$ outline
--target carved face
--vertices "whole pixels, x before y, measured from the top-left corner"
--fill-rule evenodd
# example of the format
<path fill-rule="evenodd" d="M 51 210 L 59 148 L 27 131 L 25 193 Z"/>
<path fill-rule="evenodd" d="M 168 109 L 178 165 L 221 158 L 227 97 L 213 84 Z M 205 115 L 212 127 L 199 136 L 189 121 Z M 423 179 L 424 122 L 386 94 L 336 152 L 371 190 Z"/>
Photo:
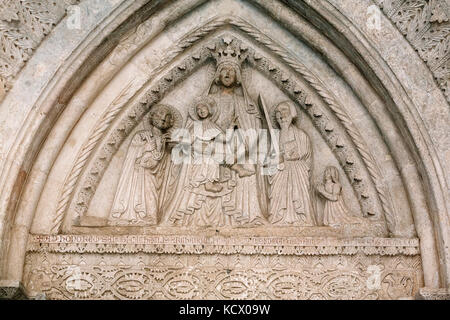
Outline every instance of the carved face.
<path fill-rule="evenodd" d="M 330 166 L 331 167 L 327 167 L 324 173 L 324 181 L 326 182 L 328 181 L 339 182 L 339 174 L 338 170 L 334 167 Z"/>
<path fill-rule="evenodd" d="M 277 122 L 278 122 L 280 126 L 287 125 L 291 124 L 293 119 L 289 105 L 285 104 L 281 104 L 283 105 L 278 106 L 275 114 L 276 116 Z"/>
<path fill-rule="evenodd" d="M 170 128 L 172 124 L 172 115 L 169 110 L 163 108 L 154 112 L 152 116 L 151 121 L 152 125 L 161 130 L 164 130 Z"/>
<path fill-rule="evenodd" d="M 236 81 L 236 72 L 232 66 L 224 66 L 220 72 L 220 82 L 226 87 L 231 87 Z"/>
<path fill-rule="evenodd" d="M 207 105 L 203 103 L 199 103 L 196 107 L 196 111 L 199 118 L 202 119 L 206 119 L 210 114 L 210 113 L 209 109 Z"/>

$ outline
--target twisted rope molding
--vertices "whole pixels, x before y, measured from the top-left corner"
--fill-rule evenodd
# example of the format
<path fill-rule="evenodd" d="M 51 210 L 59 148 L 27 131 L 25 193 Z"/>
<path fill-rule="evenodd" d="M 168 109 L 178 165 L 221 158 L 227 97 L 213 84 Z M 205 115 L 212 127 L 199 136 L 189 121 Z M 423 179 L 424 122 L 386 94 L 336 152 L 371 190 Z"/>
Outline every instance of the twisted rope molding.
<path fill-rule="evenodd" d="M 387 221 L 391 231 L 395 226 L 395 217 L 389 209 L 389 203 L 380 184 L 380 179 L 377 167 L 375 161 L 368 150 L 364 150 L 363 148 L 367 149 L 367 147 L 358 131 L 353 127 L 350 119 L 337 102 L 333 94 L 326 89 L 321 81 L 304 66 L 298 63 L 278 45 L 275 44 L 273 40 L 258 33 L 257 29 L 240 19 L 234 19 L 230 16 L 225 18 L 217 19 L 210 21 L 203 26 L 196 29 L 189 35 L 183 39 L 169 51 L 169 55 L 161 62 L 155 73 L 159 73 L 166 63 L 174 58 L 179 53 L 209 33 L 228 23 L 232 24 L 253 36 L 256 40 L 265 45 L 275 52 L 295 70 L 304 76 L 309 83 L 317 90 L 322 98 L 330 105 L 332 110 L 336 113 L 338 118 L 343 122 L 345 127 L 352 139 L 356 140 L 355 144 L 360 152 L 360 153 L 368 168 L 369 173 L 375 185 L 380 198 Z M 60 209 L 56 214 L 53 232 L 58 232 L 70 199 L 81 171 L 81 170 L 74 172 L 72 179 L 68 179 L 71 183 L 63 193 L 64 198 L 60 202 L 61 204 Z M 86 154 L 82 154 L 81 158 L 88 157 L 88 153 L 93 150 L 86 147 Z M 104 118 L 110 119 L 105 113 Z M 94 136 L 96 136 L 95 129 Z"/>
<path fill-rule="evenodd" d="M 375 160 L 371 154 L 366 143 L 359 132 L 354 126 L 350 118 L 338 102 L 334 94 L 328 90 L 321 80 L 311 71 L 292 57 L 290 53 L 279 45 L 271 38 L 263 34 L 256 28 L 242 19 L 236 18 L 232 18 L 230 22 L 240 28 L 252 36 L 258 41 L 266 46 L 274 52 L 290 66 L 296 71 L 300 73 L 325 101 L 341 122 L 352 139 L 358 150 L 366 166 L 373 181 L 381 201 L 389 229 L 390 230 L 395 230 L 396 222 L 396 218 L 393 209 L 393 203 L 388 191 L 382 182 L 381 172 Z"/>
<path fill-rule="evenodd" d="M 79 177 L 91 153 L 106 131 L 111 123 L 119 112 L 122 110 L 123 104 L 129 93 L 130 88 L 132 87 L 133 81 L 132 81 L 122 89 L 118 96 L 113 100 L 100 120 L 95 126 L 90 136 L 79 152 L 70 173 L 65 180 L 62 191 L 60 195 L 56 213 L 53 222 L 52 232 L 58 232 L 66 210 Z"/>

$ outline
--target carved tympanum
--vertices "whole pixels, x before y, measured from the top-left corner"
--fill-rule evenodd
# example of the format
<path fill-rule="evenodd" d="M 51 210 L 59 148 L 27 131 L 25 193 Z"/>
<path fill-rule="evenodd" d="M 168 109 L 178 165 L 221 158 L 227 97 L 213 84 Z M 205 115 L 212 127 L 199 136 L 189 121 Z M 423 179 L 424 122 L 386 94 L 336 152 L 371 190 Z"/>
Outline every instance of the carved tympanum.
<path fill-rule="evenodd" d="M 156 225 L 186 227 L 252 227 L 260 225 L 289 226 L 317 226 L 314 195 L 311 191 L 311 181 L 313 165 L 313 143 L 307 133 L 299 127 L 299 115 L 295 104 L 287 100 L 277 104 L 272 111 L 268 111 L 261 94 L 258 105 L 250 96 L 242 75 L 243 62 L 248 58 L 248 49 L 241 43 L 225 36 L 210 49 L 216 62 L 216 71 L 205 93 L 194 98 L 187 111 L 188 116 L 185 125 L 181 127 L 181 114 L 173 107 L 159 104 L 151 107 L 148 118 L 144 122 L 144 129 L 134 133 L 124 162 L 109 219 L 108 225 L 134 225 L 141 226 Z M 338 208 L 333 204 L 325 204 L 327 225 L 336 220 L 340 223 L 353 223 L 352 218 L 345 219 L 345 205 L 339 199 Z M 327 189 L 329 185 L 325 182 L 325 187 L 318 187 L 319 193 L 328 200 L 341 195 Z M 333 183 L 342 188 L 338 180 Z M 265 138 L 270 138 L 268 144 Z"/>
<path fill-rule="evenodd" d="M 229 227 L 250 228 L 266 225 L 276 227 L 314 227 L 319 225 L 321 220 L 316 211 L 316 193 L 312 192 L 311 181 L 314 176 L 313 155 L 315 149 L 324 150 L 315 143 L 320 143 L 301 127 L 300 109 L 291 100 L 282 100 L 280 93 L 259 90 L 261 82 L 252 80 L 252 57 L 257 55 L 245 43 L 233 37 L 223 36 L 202 49 L 205 56 L 215 59 L 215 70 L 208 76 L 209 82 L 201 92 L 186 96 L 186 102 L 180 103 L 172 102 L 176 107 L 159 104 L 142 104 L 142 108 L 149 108 L 149 112 L 133 132 L 120 171 L 120 177 L 108 217 L 99 219 L 88 215 L 81 216 L 81 226 L 140 226 L 187 227 Z M 263 95 L 269 98 L 275 106 L 270 111 L 265 104 Z M 316 166 L 321 167 L 332 159 L 323 158 Z M 259 94 L 258 104 L 252 97 Z M 181 114 L 187 115 L 184 125 Z M 343 187 L 348 188 L 348 184 L 344 182 Z M 352 220 L 343 223 L 354 224 Z"/>

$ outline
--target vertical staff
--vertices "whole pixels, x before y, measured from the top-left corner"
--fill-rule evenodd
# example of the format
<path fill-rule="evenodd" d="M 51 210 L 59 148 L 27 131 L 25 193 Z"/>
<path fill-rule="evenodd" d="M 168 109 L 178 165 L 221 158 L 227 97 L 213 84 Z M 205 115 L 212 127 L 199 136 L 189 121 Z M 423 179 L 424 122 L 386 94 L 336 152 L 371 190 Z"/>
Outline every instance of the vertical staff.
<path fill-rule="evenodd" d="M 273 147 L 277 161 L 277 169 L 282 170 L 284 166 L 283 165 L 280 161 L 280 159 L 281 153 L 279 148 L 279 144 L 272 120 L 272 119 L 269 114 L 267 107 L 261 94 L 259 94 L 258 98 L 258 102 L 259 106 L 263 113 L 266 119 L 268 126 L 269 132 L 271 139 L 271 143 Z"/>

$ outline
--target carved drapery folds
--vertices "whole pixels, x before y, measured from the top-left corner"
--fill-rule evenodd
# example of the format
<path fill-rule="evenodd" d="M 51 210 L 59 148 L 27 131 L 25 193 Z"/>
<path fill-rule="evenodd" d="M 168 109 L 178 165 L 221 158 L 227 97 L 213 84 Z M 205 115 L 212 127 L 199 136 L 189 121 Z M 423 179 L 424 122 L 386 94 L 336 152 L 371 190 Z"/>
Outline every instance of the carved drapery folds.
<path fill-rule="evenodd" d="M 277 66 L 275 61 L 271 61 L 251 48 L 247 48 L 249 55 L 248 61 L 250 65 L 269 76 L 274 77 L 274 81 L 304 108 L 308 113 L 316 126 L 336 155 L 352 183 L 361 205 L 364 216 L 383 216 L 381 212 L 386 216 L 391 233 L 395 233 L 395 217 L 393 209 L 386 200 L 390 195 L 379 185 L 381 178 L 369 150 L 344 110 L 336 101 L 331 99 L 330 105 L 338 112 L 339 118 L 345 120 L 343 135 L 338 134 L 338 124 L 333 124 L 327 115 L 329 111 L 323 108 L 322 104 L 316 103 L 305 93 L 305 89 L 284 71 L 281 66 Z M 83 216 L 87 211 L 90 201 L 101 178 L 109 163 L 123 140 L 141 120 L 152 105 L 157 103 L 170 90 L 189 75 L 189 70 L 195 70 L 211 57 L 211 49 L 218 45 L 217 40 L 205 46 L 198 52 L 194 53 L 175 67 L 156 84 L 146 95 L 146 100 L 141 100 L 128 111 L 128 116 L 123 119 L 104 141 L 104 146 L 94 160 L 77 194 L 73 195 L 74 207 L 79 217 Z M 70 193 L 66 191 L 62 193 L 59 206 L 55 217 L 53 230 L 57 231 L 60 226 Z M 372 166 L 369 175 L 357 167 L 358 152 L 364 162 Z M 358 147 L 355 151 L 351 150 L 351 142 L 345 143 L 348 138 L 345 133 L 358 140 L 352 140 Z M 314 84 L 325 92 L 326 88 L 309 73 Z M 255 32 L 254 28 L 240 20 L 234 23 L 243 26 Z M 217 23 L 214 21 L 206 24 L 204 28 L 217 27 Z M 65 184 L 69 186 L 73 180 L 70 176 Z M 288 52 L 284 52 L 284 58 L 289 59 Z M 378 204 L 378 208 L 385 211 L 377 212 L 376 200 Z M 98 136 L 98 132 L 94 131 L 92 136 Z M 81 153 L 81 157 L 86 158 L 87 154 Z M 296 65 L 291 59 L 291 64 Z M 94 139 L 89 139 L 89 144 Z"/>
<path fill-rule="evenodd" d="M 44 38 L 66 14 L 66 8 L 79 2 L 79 0 L 18 0 L 4 0 L 0 4 L 0 90 L 8 91 L 13 84 L 13 80 L 23 66 L 33 53 L 33 51 L 41 42 Z"/>
<path fill-rule="evenodd" d="M 321 90 L 320 96 L 325 97 L 330 109 L 324 108 L 324 103 L 320 101 L 316 103 L 307 93 L 305 86 L 294 79 L 299 76 L 292 75 L 275 60 L 268 59 L 252 48 L 248 47 L 248 64 L 269 77 L 273 77 L 273 81 L 306 111 L 323 137 L 335 154 L 347 174 L 358 197 L 364 216 L 386 217 L 389 231 L 395 235 L 395 216 L 389 193 L 381 183 L 382 178 L 376 163 L 365 142 L 351 121 L 345 110 L 320 81 L 300 63 L 293 61 L 288 51 L 283 51 L 279 45 L 268 37 L 257 33 L 256 29 L 242 20 L 230 19 L 209 22 L 203 27 L 196 30 L 197 33 L 223 26 L 229 21 L 263 40 L 273 48 L 278 48 L 276 52 L 293 66 L 302 71 L 301 75 L 305 74 L 315 89 Z M 181 81 L 185 80 L 189 75 L 190 70 L 196 70 L 211 58 L 211 49 L 220 44 L 220 37 L 191 55 L 173 68 L 147 92 L 145 99 L 131 107 L 127 115 L 105 139 L 101 150 L 91 163 L 91 167 L 82 179 L 81 185 L 73 196 L 73 205 L 78 217 L 82 217 L 87 211 L 98 184 L 109 163 L 122 142 L 140 121 L 153 104 L 157 104 L 163 97 Z M 76 188 L 70 184 L 73 180 L 70 176 L 66 181 L 65 191 L 61 195 L 57 212 L 54 219 L 53 231 L 58 231 L 65 213 L 68 208 L 68 200 L 71 196 L 69 187 Z M 342 124 L 332 123 L 330 110 L 336 113 L 335 117 L 342 120 Z M 189 38 L 196 37 L 196 33 L 188 35 Z M 81 157 L 86 159 L 87 154 L 81 153 Z M 94 131 L 92 136 L 98 136 L 98 132 Z M 362 168 L 367 165 L 368 171 Z M 353 150 L 353 144 L 358 147 Z"/>
<path fill-rule="evenodd" d="M 428 201 L 429 173 L 431 149 L 424 151 L 420 122 L 410 98 L 367 39 L 329 2 L 249 1 L 213 1 L 181 0 L 175 3 L 116 2 L 110 10 L 122 18 L 103 19 L 98 25 L 111 27 L 108 32 L 98 27 L 72 54 L 85 62 L 78 74 L 71 65 L 56 70 L 52 85 L 68 80 L 66 90 L 33 95 L 49 105 L 49 113 L 36 109 L 36 117 L 55 117 L 39 126 L 42 131 L 32 146 L 23 163 L 23 193 L 18 184 L 9 184 L 22 195 L 3 201 L 11 211 L 12 234 L 27 224 L 28 242 L 11 240 L 6 253 L 20 252 L 0 269 L 7 279 L 21 279 L 27 292 L 53 299 L 149 299 L 156 298 L 385 299 L 412 298 L 423 286 L 438 288 L 447 267 L 437 263 L 444 253 L 434 240 L 435 202 Z M 394 21 L 433 71 L 442 89 L 446 91 L 447 20 L 436 1 L 377 1 Z M 8 18 L 0 14 L 0 37 L 2 23 L 14 23 L 33 1 L 6 2 Z M 24 63 L 20 62 L 11 74 L 1 71 L 10 61 L 0 66 L 3 82 L 10 82 Z M 41 18 L 51 24 L 62 17 L 61 4 L 50 19 Z M 23 273 L 14 269 L 14 261 L 25 266 Z M 429 22 L 422 23 L 414 17 L 426 14 Z M 34 47 L 30 45 L 26 54 L 19 59 L 25 62 Z M 411 16 L 417 28 L 408 27 Z M 51 29 L 43 26 L 42 37 Z M 58 108 L 51 108 L 52 96 Z"/>

